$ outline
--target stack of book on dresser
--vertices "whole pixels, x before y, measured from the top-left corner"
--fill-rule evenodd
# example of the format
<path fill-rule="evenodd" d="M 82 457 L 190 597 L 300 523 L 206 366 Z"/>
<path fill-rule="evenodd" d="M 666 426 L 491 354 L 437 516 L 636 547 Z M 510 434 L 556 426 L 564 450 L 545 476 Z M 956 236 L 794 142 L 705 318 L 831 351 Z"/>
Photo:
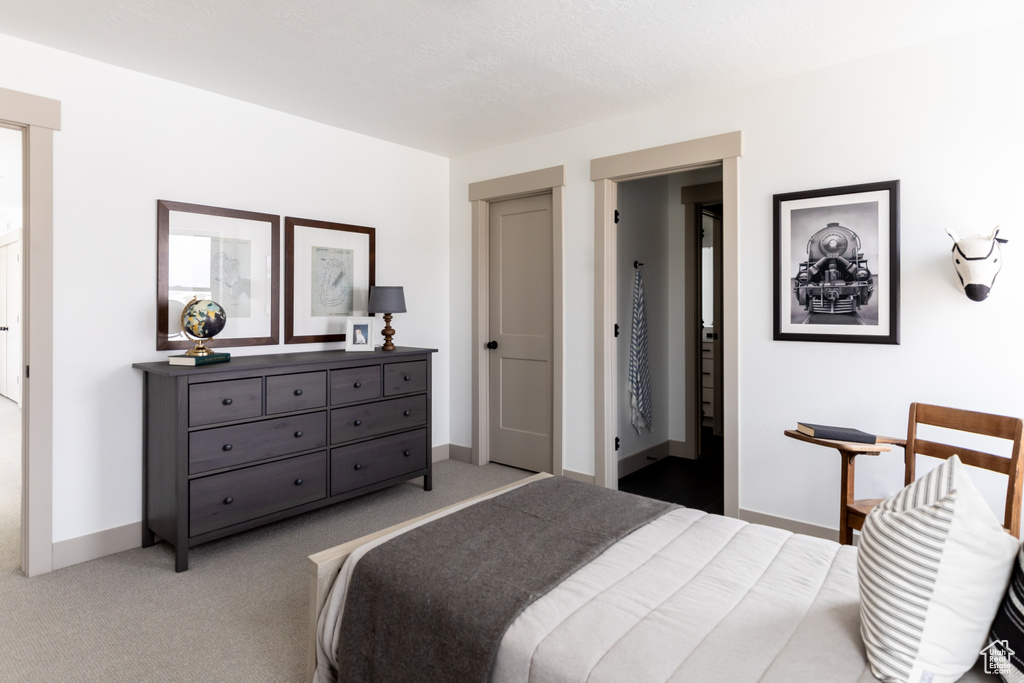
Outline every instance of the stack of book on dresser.
<path fill-rule="evenodd" d="M 877 443 L 877 436 L 853 428 L 797 422 L 797 431 L 808 436 L 816 438 L 842 441 L 860 443 L 868 443 L 872 444 Z"/>
<path fill-rule="evenodd" d="M 184 354 L 172 356 L 168 358 L 170 365 L 188 366 L 201 366 L 226 362 L 230 361 L 230 353 L 222 352 L 218 352 L 202 356 L 189 356 Z"/>

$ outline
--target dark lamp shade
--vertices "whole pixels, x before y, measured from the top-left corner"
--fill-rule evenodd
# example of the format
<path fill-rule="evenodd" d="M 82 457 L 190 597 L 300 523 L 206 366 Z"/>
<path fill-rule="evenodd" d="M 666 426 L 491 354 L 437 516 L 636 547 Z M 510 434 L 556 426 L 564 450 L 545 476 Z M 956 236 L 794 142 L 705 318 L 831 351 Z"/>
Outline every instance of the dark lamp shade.
<path fill-rule="evenodd" d="M 369 291 L 368 312 L 372 314 L 377 313 L 402 313 L 407 311 L 405 301 L 403 287 L 399 286 L 371 286 Z"/>

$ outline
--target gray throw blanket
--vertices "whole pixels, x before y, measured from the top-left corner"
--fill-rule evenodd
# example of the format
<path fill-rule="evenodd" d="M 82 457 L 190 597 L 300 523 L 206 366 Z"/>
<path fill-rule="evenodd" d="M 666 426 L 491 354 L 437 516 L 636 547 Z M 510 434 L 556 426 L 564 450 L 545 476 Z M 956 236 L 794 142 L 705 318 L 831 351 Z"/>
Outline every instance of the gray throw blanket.
<path fill-rule="evenodd" d="M 354 569 L 342 620 L 338 654 L 339 680 L 382 683 L 488 681 L 502 636 L 518 613 L 626 534 L 672 509 L 673 505 L 554 476 L 516 489 L 411 530 L 365 554 Z"/>

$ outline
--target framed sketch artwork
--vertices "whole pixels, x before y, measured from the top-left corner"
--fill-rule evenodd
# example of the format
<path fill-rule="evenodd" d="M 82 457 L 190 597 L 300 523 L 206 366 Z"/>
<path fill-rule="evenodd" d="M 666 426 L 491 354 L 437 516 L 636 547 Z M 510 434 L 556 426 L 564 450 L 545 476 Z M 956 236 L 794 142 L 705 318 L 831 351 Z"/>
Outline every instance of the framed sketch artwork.
<path fill-rule="evenodd" d="M 287 217 L 285 221 L 285 343 L 346 341 L 347 335 L 347 320 L 352 317 L 368 316 L 367 305 L 369 289 L 375 282 L 375 228 Z"/>
<path fill-rule="evenodd" d="M 157 201 L 158 254 L 157 293 L 157 350 L 188 349 L 194 345 L 181 333 L 180 320 L 183 307 L 193 297 L 212 300 L 223 306 L 227 319 L 224 329 L 217 337 L 218 346 L 240 346 L 277 344 L 279 332 L 279 262 L 280 218 L 274 215 L 162 200 Z"/>
<path fill-rule="evenodd" d="M 899 180 L 774 195 L 774 340 L 899 344 Z"/>

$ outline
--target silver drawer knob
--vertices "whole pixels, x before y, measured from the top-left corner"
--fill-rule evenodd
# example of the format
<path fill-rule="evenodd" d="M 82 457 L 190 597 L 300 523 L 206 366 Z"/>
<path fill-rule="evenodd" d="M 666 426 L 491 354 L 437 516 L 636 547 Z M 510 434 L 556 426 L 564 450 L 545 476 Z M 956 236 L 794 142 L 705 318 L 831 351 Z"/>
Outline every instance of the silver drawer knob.
<path fill-rule="evenodd" d="M 303 390 L 301 389 L 297 389 L 294 391 L 294 395 L 296 396 L 300 396 L 303 394 Z"/>
<path fill-rule="evenodd" d="M 411 377 L 409 375 L 405 375 L 403 379 L 405 380 L 403 381 L 410 381 Z"/>
<path fill-rule="evenodd" d="M 411 411 L 409 410 L 405 410 L 403 414 L 405 416 L 409 416 L 411 415 Z"/>
<path fill-rule="evenodd" d="M 361 382 L 355 382 L 353 386 L 357 389 L 362 387 Z"/>
<path fill-rule="evenodd" d="M 223 399 L 222 403 L 223 405 L 228 406 L 232 405 L 233 401 L 231 398 L 225 398 L 227 399 Z"/>
<path fill-rule="evenodd" d="M 354 426 L 361 426 L 362 423 L 361 420 L 356 420 L 353 422 Z"/>
<path fill-rule="evenodd" d="M 360 470 L 362 469 L 362 465 L 358 463 L 354 465 L 354 469 L 356 470 Z"/>
<path fill-rule="evenodd" d="M 228 497 L 224 499 L 223 503 L 228 505 L 233 503 L 233 499 L 232 497 Z"/>
<path fill-rule="evenodd" d="M 405 450 L 403 453 L 404 458 L 405 457 L 409 457 L 411 455 L 411 451 L 410 450 Z"/>
<path fill-rule="evenodd" d="M 222 450 L 226 452 L 232 450 L 234 445 L 230 444 L 225 444 L 222 446 Z"/>
<path fill-rule="evenodd" d="M 303 479 L 301 478 L 297 478 L 294 483 L 297 486 L 301 486 L 303 483 Z"/>

